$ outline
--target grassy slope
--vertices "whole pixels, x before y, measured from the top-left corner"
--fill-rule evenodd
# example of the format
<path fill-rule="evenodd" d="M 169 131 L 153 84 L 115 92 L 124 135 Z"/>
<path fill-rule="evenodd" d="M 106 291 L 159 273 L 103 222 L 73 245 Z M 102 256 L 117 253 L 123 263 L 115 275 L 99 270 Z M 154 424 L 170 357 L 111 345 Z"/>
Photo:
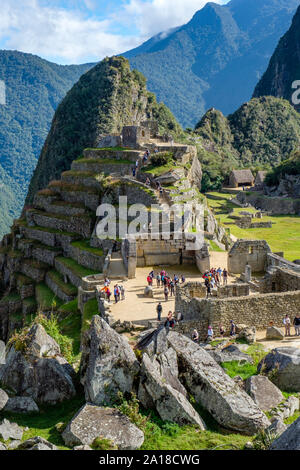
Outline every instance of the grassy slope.
<path fill-rule="evenodd" d="M 233 210 L 235 215 L 239 215 L 240 211 L 257 212 L 256 210 L 244 209 L 238 207 L 229 201 L 231 194 L 212 192 L 206 194 L 209 206 L 214 209 L 215 216 L 223 224 L 230 224 L 225 226 L 230 228 L 231 233 L 238 238 L 253 239 L 265 239 L 269 244 L 273 252 L 279 252 L 283 251 L 286 259 L 292 261 L 299 258 L 300 248 L 300 216 L 281 216 L 263 217 L 262 221 L 273 221 L 273 228 L 242 229 L 234 225 L 234 220 L 230 218 L 228 211 Z"/>

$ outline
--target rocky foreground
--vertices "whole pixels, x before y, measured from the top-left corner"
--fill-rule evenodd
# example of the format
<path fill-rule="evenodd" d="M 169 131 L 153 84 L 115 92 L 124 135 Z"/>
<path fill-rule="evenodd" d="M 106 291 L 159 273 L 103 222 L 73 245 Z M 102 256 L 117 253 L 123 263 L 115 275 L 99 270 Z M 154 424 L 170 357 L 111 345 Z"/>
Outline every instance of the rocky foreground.
<path fill-rule="evenodd" d="M 180 425 L 194 425 L 202 433 L 208 428 L 197 410 L 197 405 L 203 407 L 223 428 L 246 435 L 253 436 L 263 431 L 275 437 L 272 448 L 297 448 L 300 436 L 298 420 L 288 429 L 282 421 L 299 410 L 299 398 L 290 396 L 286 402 L 279 388 L 264 375 L 251 376 L 244 384 L 230 378 L 216 360 L 237 357 L 246 362 L 245 354 L 236 347 L 230 346 L 218 351 L 209 351 L 193 342 L 183 335 L 163 328 L 144 334 L 137 346 L 139 350 L 134 353 L 126 338 L 115 331 L 100 316 L 93 316 L 90 328 L 82 337 L 82 356 L 79 374 L 86 401 L 63 430 L 62 437 L 67 447 L 77 449 L 91 449 L 96 439 L 111 443 L 112 448 L 123 450 L 138 450 L 144 443 L 143 431 L 115 407 L 119 395 L 128 397 L 135 392 L 143 408 L 155 410 L 163 421 L 176 423 Z M 69 400 L 79 392 L 79 384 L 74 370 L 62 356 L 59 345 L 49 336 L 41 325 L 35 323 L 28 332 L 14 337 L 6 346 L 0 345 L 0 410 L 16 413 L 39 413 L 39 406 L 51 405 Z M 58 450 L 55 446 L 39 436 L 22 442 L 24 429 L 5 419 L 0 424 L 0 450 L 11 449 Z M 295 385 L 299 371 L 298 354 L 290 348 L 278 348 L 265 358 L 258 369 L 276 370 L 278 383 L 285 384 L 288 376 L 292 374 Z M 272 421 L 267 418 L 265 412 L 269 412 Z"/>

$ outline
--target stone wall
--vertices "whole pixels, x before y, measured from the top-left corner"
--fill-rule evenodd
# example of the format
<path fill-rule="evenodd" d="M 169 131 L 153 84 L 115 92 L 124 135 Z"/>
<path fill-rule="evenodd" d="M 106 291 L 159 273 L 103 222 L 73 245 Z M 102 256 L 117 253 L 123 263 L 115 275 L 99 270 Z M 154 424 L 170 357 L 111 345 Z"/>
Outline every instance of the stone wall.
<path fill-rule="evenodd" d="M 70 257 L 74 259 L 77 263 L 89 269 L 91 269 L 100 273 L 103 271 L 103 267 L 105 258 L 105 256 L 100 256 L 93 253 L 82 248 L 75 247 L 71 245 L 70 248 Z"/>
<path fill-rule="evenodd" d="M 283 197 L 269 197 L 262 194 L 263 193 L 255 192 L 251 193 L 251 192 L 246 193 L 241 191 L 237 195 L 236 197 L 239 202 L 243 204 L 250 204 L 257 209 L 269 212 L 275 215 L 290 215 L 300 215 L 300 199 L 295 199 Z"/>
<path fill-rule="evenodd" d="M 300 290 L 300 272 L 298 273 L 289 270 L 284 268 L 276 268 L 277 269 L 266 275 L 264 280 L 261 281 L 261 285 L 260 292 L 270 293 L 273 292 L 280 292 L 295 291 Z"/>
<path fill-rule="evenodd" d="M 244 273 L 246 265 L 249 264 L 251 268 L 252 272 L 264 272 L 266 268 L 267 262 L 267 254 L 272 252 L 270 248 L 266 241 L 262 240 L 238 240 L 233 246 L 230 251 L 228 257 L 228 269 L 230 273 L 235 274 L 240 274 Z"/>

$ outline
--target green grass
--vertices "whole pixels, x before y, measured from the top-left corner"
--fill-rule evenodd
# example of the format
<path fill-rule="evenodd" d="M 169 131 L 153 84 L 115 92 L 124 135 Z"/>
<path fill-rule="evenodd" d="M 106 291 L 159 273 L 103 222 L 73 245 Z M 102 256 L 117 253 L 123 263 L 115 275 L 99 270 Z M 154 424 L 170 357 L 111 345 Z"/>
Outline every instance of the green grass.
<path fill-rule="evenodd" d="M 11 292 L 11 293 L 7 295 L 1 299 L 0 304 L 3 304 L 11 302 L 16 302 L 21 301 L 21 299 L 20 295 L 16 292 Z"/>
<path fill-rule="evenodd" d="M 121 164 L 125 165 L 129 165 L 133 166 L 134 163 L 132 161 L 124 159 L 110 159 L 106 158 L 98 159 L 84 158 L 79 160 L 76 160 L 80 162 L 80 163 L 84 163 L 92 166 L 92 165 L 96 164 L 107 165 L 121 165 Z M 64 174 L 68 174 L 72 172 L 68 172 Z"/>
<path fill-rule="evenodd" d="M 65 283 L 63 277 L 60 273 L 55 270 L 52 270 L 47 273 L 48 275 L 54 283 L 58 285 L 61 290 L 67 295 L 70 296 L 77 296 L 78 291 L 76 287 L 73 284 L 69 283 Z"/>
<path fill-rule="evenodd" d="M 143 170 L 140 170 L 144 173 L 152 174 L 152 175 L 156 177 L 161 175 L 167 172 L 172 171 L 176 168 L 175 164 L 171 164 L 173 163 L 164 165 L 161 166 L 149 165 L 141 169 Z"/>
<path fill-rule="evenodd" d="M 22 441 L 24 441 L 35 436 L 39 436 L 44 438 L 58 447 L 63 450 L 69 450 L 65 445 L 60 433 L 56 428 L 57 424 L 62 423 L 67 424 L 84 403 L 84 399 L 82 396 L 78 396 L 70 400 L 54 406 L 40 406 L 40 414 L 24 415 L 20 415 L 5 412 L 0 412 L 1 419 L 6 418 L 11 421 L 16 423 L 20 426 L 29 428 L 29 430 L 24 432 Z"/>
<path fill-rule="evenodd" d="M 234 220 L 230 218 L 229 213 L 233 209 L 233 216 L 237 216 L 243 211 L 254 213 L 258 210 L 246 208 L 245 209 L 238 207 L 229 201 L 231 194 L 212 192 L 206 194 L 209 206 L 213 209 L 217 220 L 226 227 L 230 227 L 230 233 L 238 238 L 266 240 L 269 244 L 273 252 L 284 252 L 285 259 L 292 261 L 299 258 L 300 248 L 300 216 L 286 215 L 264 216 L 262 221 L 270 221 L 274 224 L 272 228 L 264 228 L 242 229 L 238 227 L 234 224 Z"/>
<path fill-rule="evenodd" d="M 254 375 L 257 375 L 257 367 L 259 363 L 268 353 L 264 350 L 264 346 L 258 343 L 253 343 L 255 344 L 249 346 L 245 352 L 246 354 L 250 355 L 253 360 L 253 364 L 247 363 L 241 363 L 238 361 L 234 361 L 223 363 L 221 365 L 227 374 L 232 378 L 238 375 L 244 380 Z M 243 340 L 237 340 L 236 343 L 240 344 L 244 344 Z"/>
<path fill-rule="evenodd" d="M 81 277 L 79 278 L 86 277 L 86 276 L 99 274 L 100 273 L 94 270 L 88 269 L 80 265 L 75 261 L 72 258 L 58 257 L 55 259 L 60 262 L 76 276 Z"/>
<path fill-rule="evenodd" d="M 221 249 L 214 241 L 210 240 L 209 242 L 210 244 L 211 250 L 217 252 L 223 252 L 225 251 Z"/>
<path fill-rule="evenodd" d="M 38 306 L 42 308 L 43 309 L 47 310 L 59 308 L 63 303 L 60 299 L 56 297 L 52 290 L 45 284 L 43 283 L 39 283 L 41 284 L 36 285 L 36 291 L 35 293 Z"/>
<path fill-rule="evenodd" d="M 87 251 L 93 254 L 101 257 L 104 256 L 104 251 L 98 248 L 94 248 L 90 246 L 90 240 L 82 240 L 80 241 L 76 241 L 71 243 L 71 245 L 75 247 L 81 249 L 79 250 Z"/>
<path fill-rule="evenodd" d="M 96 299 L 91 299 L 85 304 L 84 309 L 82 320 L 82 326 L 81 331 L 84 332 L 88 330 L 90 326 L 91 322 L 93 316 L 99 314 L 98 309 L 98 304 Z"/>

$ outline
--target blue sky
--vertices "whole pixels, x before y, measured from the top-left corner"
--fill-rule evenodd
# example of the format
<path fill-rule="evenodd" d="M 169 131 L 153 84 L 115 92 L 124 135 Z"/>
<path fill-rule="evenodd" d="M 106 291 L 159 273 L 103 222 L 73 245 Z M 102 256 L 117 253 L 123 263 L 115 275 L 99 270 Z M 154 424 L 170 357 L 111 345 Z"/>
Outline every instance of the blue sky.
<path fill-rule="evenodd" d="M 187 22 L 197 10 L 201 9 L 207 2 L 206 0 L 62 0 L 1 0 L 0 27 L 0 49 L 11 49 L 36 54 L 48 60 L 63 64 L 81 63 L 101 60 L 103 57 L 120 53 L 137 46 L 152 36 L 160 32 Z M 226 4 L 228 0 L 215 0 L 215 3 Z"/>

